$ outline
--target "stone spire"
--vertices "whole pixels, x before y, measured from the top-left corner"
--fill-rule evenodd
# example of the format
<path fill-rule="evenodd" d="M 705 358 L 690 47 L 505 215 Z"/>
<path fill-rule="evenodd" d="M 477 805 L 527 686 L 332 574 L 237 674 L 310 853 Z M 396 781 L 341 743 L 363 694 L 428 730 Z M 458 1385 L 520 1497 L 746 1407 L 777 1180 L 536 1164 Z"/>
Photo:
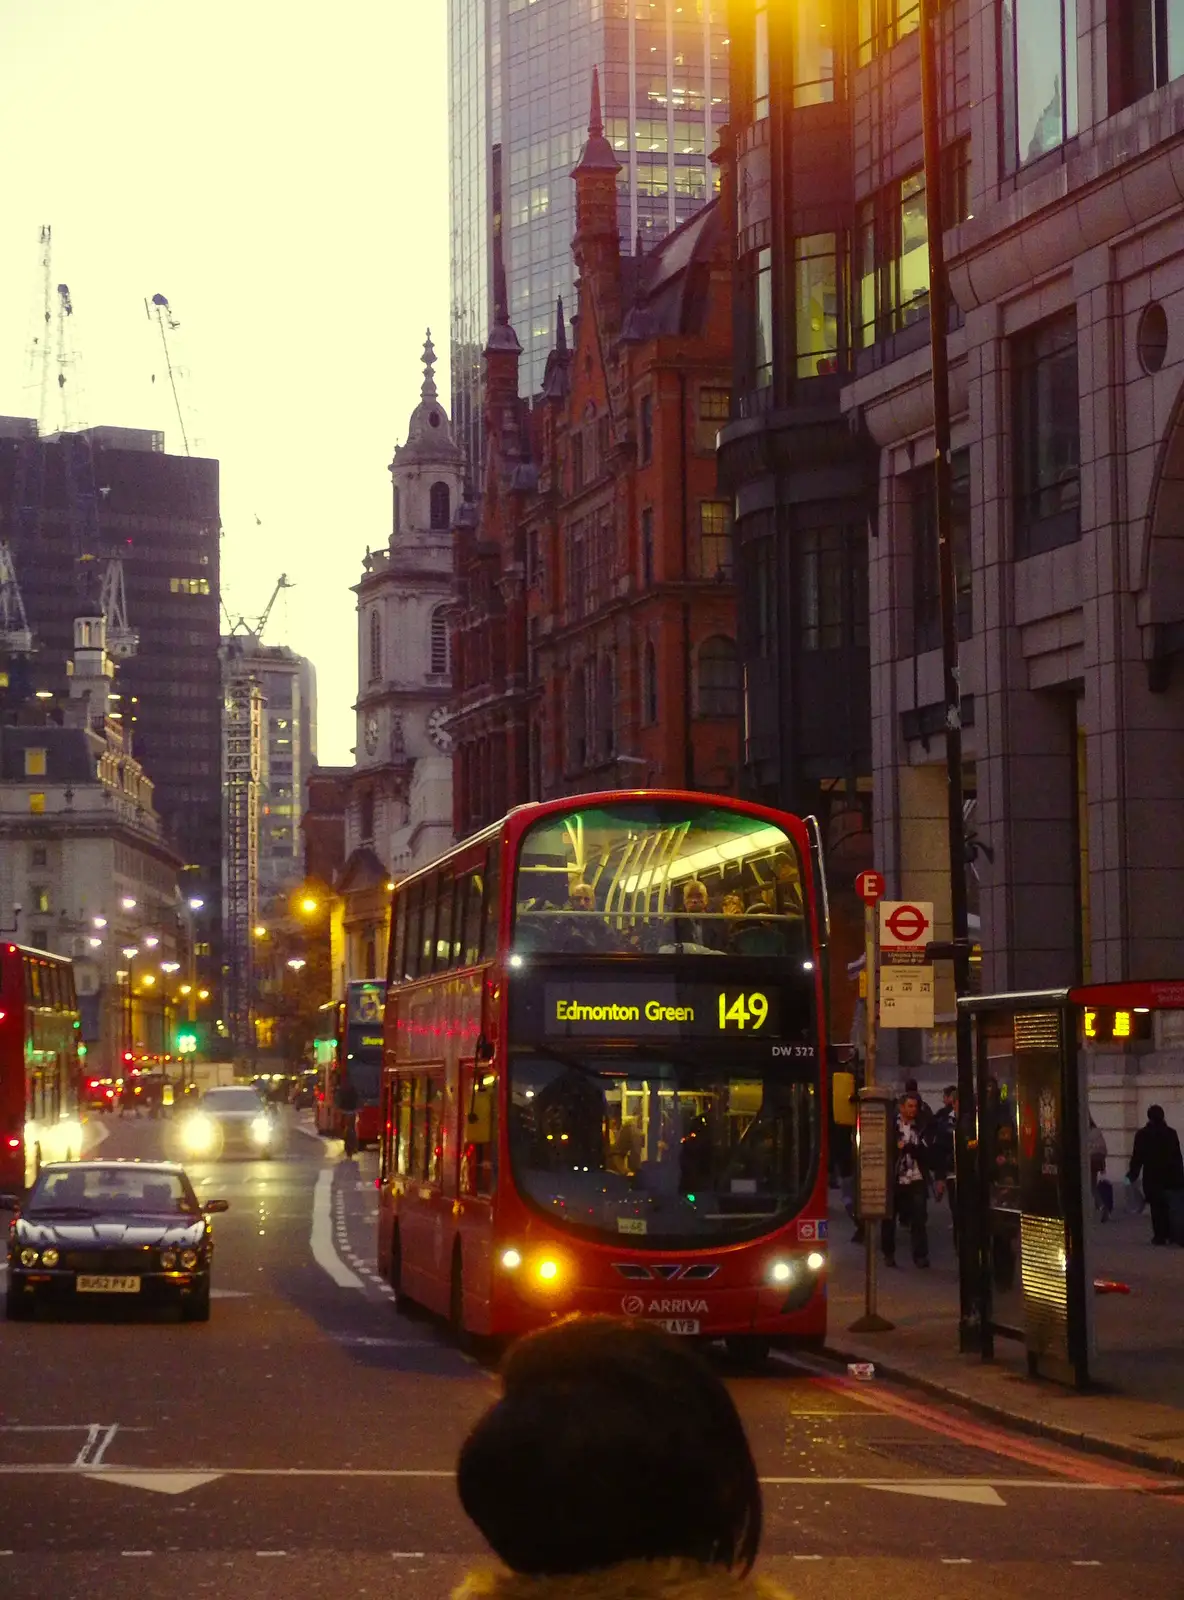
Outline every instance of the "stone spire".
<path fill-rule="evenodd" d="M 611 145 L 605 136 L 602 115 L 598 67 L 594 66 L 593 70 L 590 113 L 588 127 L 588 138 L 581 154 L 580 160 L 573 172 L 573 176 L 585 172 L 610 173 L 614 176 L 621 169 Z"/>
<path fill-rule="evenodd" d="M 434 401 L 439 397 L 434 377 L 434 367 L 436 360 L 436 355 L 432 341 L 430 328 L 427 328 L 422 358 L 424 369 L 424 377 L 421 389 L 421 398 L 426 401 Z"/>
<path fill-rule="evenodd" d="M 554 349 L 558 353 L 564 356 L 567 352 L 567 344 L 565 320 L 564 316 L 562 296 L 557 296 L 556 315 L 555 338 Z"/>

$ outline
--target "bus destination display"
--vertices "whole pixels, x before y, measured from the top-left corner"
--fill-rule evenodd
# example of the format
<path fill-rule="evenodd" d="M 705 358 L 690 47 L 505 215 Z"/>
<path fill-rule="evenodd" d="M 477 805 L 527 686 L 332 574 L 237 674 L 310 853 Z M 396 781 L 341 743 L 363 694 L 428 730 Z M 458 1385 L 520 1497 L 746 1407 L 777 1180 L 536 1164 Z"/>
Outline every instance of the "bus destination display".
<path fill-rule="evenodd" d="M 678 1037 L 682 1038 L 779 1037 L 782 1032 L 782 995 L 777 987 L 709 984 L 682 984 L 659 980 L 653 982 L 603 981 L 546 982 L 543 986 L 543 1034 L 552 1037 Z"/>

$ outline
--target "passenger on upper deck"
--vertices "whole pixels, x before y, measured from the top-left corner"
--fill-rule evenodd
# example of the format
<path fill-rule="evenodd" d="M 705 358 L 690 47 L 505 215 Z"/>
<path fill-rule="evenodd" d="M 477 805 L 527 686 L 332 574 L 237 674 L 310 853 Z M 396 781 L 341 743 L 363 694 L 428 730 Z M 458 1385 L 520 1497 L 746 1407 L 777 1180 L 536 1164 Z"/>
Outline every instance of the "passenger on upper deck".
<path fill-rule="evenodd" d="M 571 884 L 566 909 L 571 915 L 558 917 L 555 921 L 557 948 L 569 950 L 582 950 L 595 953 L 610 953 L 621 949 L 621 943 L 613 934 L 603 916 L 597 914 L 595 888 L 583 880 Z"/>

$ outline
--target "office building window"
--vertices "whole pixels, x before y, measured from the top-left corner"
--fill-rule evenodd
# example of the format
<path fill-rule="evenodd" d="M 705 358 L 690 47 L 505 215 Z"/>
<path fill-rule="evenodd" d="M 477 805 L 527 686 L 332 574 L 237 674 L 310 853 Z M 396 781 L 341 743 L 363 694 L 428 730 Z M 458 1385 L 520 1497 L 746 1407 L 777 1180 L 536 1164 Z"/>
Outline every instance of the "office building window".
<path fill-rule="evenodd" d="M 30 865 L 34 868 L 43 868 L 47 866 L 47 848 L 43 846 L 32 846 L 30 853 Z"/>
<path fill-rule="evenodd" d="M 29 891 L 32 904 L 31 909 L 37 913 L 48 913 L 50 909 L 50 897 L 48 888 L 38 885 L 31 885 Z"/>
<path fill-rule="evenodd" d="M 919 172 L 894 183 L 859 206 L 858 223 L 860 342 L 864 348 L 928 315 L 929 268 L 924 178 Z"/>
<path fill-rule="evenodd" d="M 170 592 L 175 594 L 206 595 L 210 594 L 210 585 L 208 579 L 200 578 L 171 577 L 170 582 Z"/>
<path fill-rule="evenodd" d="M 1110 9 L 1111 49 L 1116 52 L 1121 78 L 1120 105 L 1128 104 L 1184 74 L 1184 0 L 1125 0 Z"/>
<path fill-rule="evenodd" d="M 374 682 L 382 678 L 382 631 L 380 614 L 376 609 L 371 612 L 369 622 L 369 681 Z"/>
<path fill-rule="evenodd" d="M 834 100 L 835 44 L 834 0 L 797 0 L 791 11 L 791 24 L 793 31 L 793 99 L 795 107 L 829 102 Z"/>
<path fill-rule="evenodd" d="M 24 752 L 24 771 L 26 776 L 45 776 L 47 771 L 47 752 L 45 747 L 27 747 Z"/>
<path fill-rule="evenodd" d="M 698 650 L 696 712 L 700 718 L 730 718 L 738 716 L 740 704 L 740 670 L 734 640 L 725 636 L 716 636 L 705 640 Z"/>
<path fill-rule="evenodd" d="M 800 237 L 795 240 L 795 304 L 797 376 L 802 379 L 837 371 L 839 342 L 836 236 L 832 233 Z"/>
<path fill-rule="evenodd" d="M 647 464 L 652 460 L 653 450 L 653 394 L 647 394 L 642 396 L 639 402 L 639 448 L 641 464 Z"/>
<path fill-rule="evenodd" d="M 641 513 L 641 575 L 643 587 L 647 589 L 653 586 L 655 569 L 654 556 L 654 540 L 653 509 L 647 506 Z"/>
<path fill-rule="evenodd" d="M 29 810 L 30 814 L 38 815 L 44 814 L 46 807 L 45 801 L 46 799 L 44 792 L 31 792 L 29 796 Z"/>
<path fill-rule="evenodd" d="M 702 387 L 699 392 L 699 417 L 701 421 L 722 424 L 729 420 L 730 412 L 730 392 L 727 388 L 711 387 Z"/>
<path fill-rule="evenodd" d="M 1072 309 L 1016 337 L 1012 342 L 1012 441 L 1015 509 L 1015 556 L 1021 558 L 1068 543 L 1080 538 L 1080 437 L 1076 313 Z"/>
<path fill-rule="evenodd" d="M 912 530 L 914 651 L 919 653 L 941 647 L 941 624 L 938 539 L 934 468 L 930 464 L 909 474 L 908 485 Z M 951 465 L 952 538 L 955 564 L 956 616 L 958 639 L 967 640 L 973 633 L 970 525 L 970 451 L 962 450 L 953 454 Z"/>
<path fill-rule="evenodd" d="M 798 618 L 802 651 L 821 651 L 852 647 L 866 647 L 868 640 L 868 616 L 866 535 L 855 527 L 829 527 L 803 530 L 798 537 Z"/>
<path fill-rule="evenodd" d="M 920 0 L 858 0 L 857 23 L 857 61 L 860 66 L 866 65 L 877 53 L 890 48 L 920 26 Z"/>
<path fill-rule="evenodd" d="M 1076 135 L 1078 128 L 1077 63 L 1077 0 L 1003 0 L 1000 9 L 1004 165 L 1010 171 L 1047 153 Z"/>
<path fill-rule="evenodd" d="M 446 612 L 444 607 L 437 607 L 432 614 L 430 622 L 430 672 L 434 675 L 446 675 L 449 671 L 449 639 Z"/>
<path fill-rule="evenodd" d="M 770 101 L 769 4 L 769 0 L 754 0 L 754 21 L 752 95 L 752 117 L 754 122 L 769 116 Z"/>
<path fill-rule="evenodd" d="M 655 646 L 652 641 L 647 640 L 643 652 L 642 713 L 642 721 L 647 725 L 655 725 L 658 719 L 658 672 Z"/>
<path fill-rule="evenodd" d="M 430 526 L 432 530 L 447 530 L 450 524 L 450 492 L 448 484 L 442 481 L 432 483 L 429 494 L 429 504 Z"/>
<path fill-rule="evenodd" d="M 770 387 L 773 381 L 773 324 L 772 249 L 765 247 L 757 251 L 753 279 L 752 323 L 753 329 L 753 365 L 754 387 L 760 389 Z"/>
<path fill-rule="evenodd" d="M 712 579 L 730 579 L 733 572 L 733 540 L 731 506 L 728 501 L 720 500 L 700 501 L 700 559 L 699 576 Z"/>

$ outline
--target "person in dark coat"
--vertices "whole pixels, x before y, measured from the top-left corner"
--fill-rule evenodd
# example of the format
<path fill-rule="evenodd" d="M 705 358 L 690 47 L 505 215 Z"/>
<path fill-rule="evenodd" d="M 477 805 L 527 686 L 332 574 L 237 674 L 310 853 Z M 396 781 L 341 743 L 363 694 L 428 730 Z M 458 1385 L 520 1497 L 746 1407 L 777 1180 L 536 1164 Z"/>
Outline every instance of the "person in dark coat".
<path fill-rule="evenodd" d="M 460 1450 L 455 1480 L 461 1505 L 502 1563 L 500 1570 L 471 1572 L 452 1600 L 785 1600 L 766 1579 L 751 1576 L 763 1529 L 760 1480 L 738 1411 L 722 1380 L 689 1345 L 646 1323 L 626 1323 L 602 1315 L 568 1318 L 524 1337 L 512 1347 L 503 1366 L 501 1394 L 475 1425 Z"/>
<path fill-rule="evenodd" d="M 1154 1245 L 1165 1245 L 1169 1242 L 1171 1210 L 1170 1197 L 1174 1191 L 1184 1190 L 1184 1160 L 1178 1135 L 1166 1122 L 1164 1110 L 1160 1105 L 1150 1105 L 1147 1112 L 1147 1122 L 1135 1135 L 1128 1179 L 1132 1184 L 1142 1175 L 1143 1191 L 1151 1214 Z"/>

